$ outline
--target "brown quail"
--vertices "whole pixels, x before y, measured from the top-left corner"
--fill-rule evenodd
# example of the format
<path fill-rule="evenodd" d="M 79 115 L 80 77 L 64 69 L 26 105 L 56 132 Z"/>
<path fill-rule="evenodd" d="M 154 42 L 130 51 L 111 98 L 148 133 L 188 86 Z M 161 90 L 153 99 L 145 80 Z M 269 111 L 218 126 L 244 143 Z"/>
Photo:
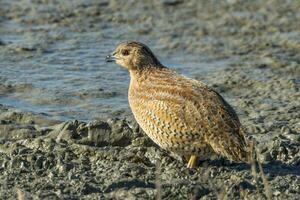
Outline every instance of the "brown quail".
<path fill-rule="evenodd" d="M 203 83 L 179 74 L 161 64 L 148 47 L 142 43 L 136 42 L 125 42 L 118 45 L 114 52 L 110 55 L 106 57 L 107 62 L 114 61 L 128 70 L 131 77 L 128 97 L 130 106 L 136 120 L 145 133 L 157 144 L 162 148 L 181 156 L 189 158 L 187 167 L 191 168 L 195 166 L 198 159 L 206 159 L 215 154 L 223 156 L 234 161 L 247 161 L 246 143 L 243 135 L 238 117 L 232 107 L 215 91 Z"/>

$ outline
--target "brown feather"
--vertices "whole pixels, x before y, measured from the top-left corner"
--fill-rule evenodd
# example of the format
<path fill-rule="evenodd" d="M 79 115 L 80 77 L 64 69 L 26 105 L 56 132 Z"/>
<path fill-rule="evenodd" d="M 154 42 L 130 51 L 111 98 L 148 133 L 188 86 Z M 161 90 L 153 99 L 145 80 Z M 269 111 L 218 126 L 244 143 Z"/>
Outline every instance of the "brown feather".
<path fill-rule="evenodd" d="M 119 46 L 117 51 L 123 48 L 128 48 L 135 53 L 130 57 L 125 57 L 118 62 L 129 70 L 131 78 L 128 97 L 131 109 L 137 121 L 141 127 L 150 138 L 161 147 L 180 155 L 185 156 L 196 155 L 201 158 L 208 158 L 215 153 L 226 157 L 231 160 L 240 161 L 247 161 L 246 141 L 241 130 L 241 125 L 237 115 L 231 106 L 216 92 L 203 83 L 199 81 L 185 77 L 161 65 L 149 48 L 140 43 L 127 43 Z M 135 65 L 142 63 L 142 66 Z M 132 61 L 137 62 L 132 65 Z"/>

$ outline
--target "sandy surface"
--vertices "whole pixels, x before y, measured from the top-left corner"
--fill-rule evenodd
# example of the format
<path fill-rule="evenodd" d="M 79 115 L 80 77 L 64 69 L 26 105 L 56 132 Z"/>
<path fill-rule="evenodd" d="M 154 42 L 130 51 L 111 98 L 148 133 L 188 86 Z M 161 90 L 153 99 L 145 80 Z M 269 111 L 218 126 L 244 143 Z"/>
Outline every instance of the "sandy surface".
<path fill-rule="evenodd" d="M 0 89 L 0 199 L 16 199 L 16 197 L 30 199 L 125 199 L 220 199 L 300 199 L 300 51 L 300 1 L 294 1 L 195 1 L 166 0 L 153 2 L 117 1 L 24 1 L 15 2 L 4 0 L 0 4 L 0 56 L 1 60 Z M 204 162 L 195 170 L 186 170 L 186 163 L 174 159 L 150 141 L 137 126 L 128 108 L 126 97 L 128 74 L 114 65 L 104 63 L 103 58 L 118 42 L 131 39 L 146 42 L 162 60 L 180 72 L 207 83 L 221 93 L 236 110 L 247 131 L 247 137 L 255 139 L 259 159 L 262 164 L 263 172 L 245 164 L 232 163 L 221 159 Z"/>

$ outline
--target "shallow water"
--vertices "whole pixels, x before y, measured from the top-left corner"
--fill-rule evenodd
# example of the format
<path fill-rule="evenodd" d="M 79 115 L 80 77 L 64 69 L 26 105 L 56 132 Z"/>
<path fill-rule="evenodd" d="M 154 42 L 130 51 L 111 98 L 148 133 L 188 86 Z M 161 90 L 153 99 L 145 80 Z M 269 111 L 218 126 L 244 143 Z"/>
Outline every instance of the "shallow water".
<path fill-rule="evenodd" d="M 28 25 L 12 20 L 4 20 L 0 29 L 0 33 L 2 45 L 0 56 L 1 61 L 0 65 L 1 71 L 0 78 L 1 82 L 0 99 L 1 104 L 12 106 L 27 111 L 41 113 L 55 119 L 66 120 L 76 119 L 85 120 L 115 116 L 121 117 L 130 115 L 127 99 L 127 90 L 129 82 L 128 72 L 115 64 L 105 63 L 104 59 L 106 55 L 112 51 L 117 43 L 123 39 L 118 36 L 123 32 L 132 31 L 127 27 L 105 25 L 105 28 L 98 31 L 73 32 L 70 28 L 59 27 L 49 24 L 32 24 Z M 137 38 L 147 42 L 164 64 L 173 68 L 184 74 L 192 77 L 196 74 L 201 74 L 228 66 L 229 60 L 222 60 L 212 61 L 204 57 L 186 54 L 185 52 L 176 51 L 171 54 L 164 54 L 157 44 L 151 46 L 150 38 L 144 38 L 135 33 Z"/>
<path fill-rule="evenodd" d="M 146 43 L 164 64 L 190 77 L 202 78 L 209 83 L 218 84 L 218 80 L 222 80 L 223 69 L 232 65 L 244 67 L 248 66 L 271 66 L 275 68 L 298 63 L 299 38 L 289 30 L 298 33 L 297 25 L 289 22 L 288 17 L 283 16 L 282 21 L 268 19 L 265 24 L 253 29 L 257 24 L 257 19 L 264 23 L 264 16 L 269 16 L 267 10 L 262 9 L 254 14 L 248 12 L 247 5 L 253 10 L 261 8 L 260 1 L 243 5 L 238 3 L 205 1 L 201 3 L 194 1 L 183 3 L 179 1 L 125 1 L 121 4 L 114 0 L 90 1 L 83 0 L 69 1 L 58 1 L 54 0 L 44 1 L 22 0 L 18 1 L 2 0 L 0 4 L 0 48 L 0 104 L 9 105 L 23 110 L 46 114 L 52 118 L 64 120 L 76 119 L 83 120 L 90 120 L 98 118 L 131 116 L 127 100 L 127 91 L 129 80 L 128 72 L 115 64 L 104 62 L 105 56 L 113 50 L 120 41 L 136 40 Z M 259 70 L 250 69 L 246 74 L 251 76 L 251 80 L 268 80 L 270 76 L 266 76 Z M 286 34 L 280 32 L 283 23 L 289 27 Z M 222 13 L 214 11 L 219 8 L 224 8 Z M 264 31 L 264 28 L 272 26 L 271 30 Z M 259 36 L 257 30 L 264 34 Z M 212 77 L 213 72 L 218 75 Z M 239 90 L 236 95 L 241 95 Z M 281 62 L 282 58 L 287 61 Z M 227 91 L 225 95 L 230 95 Z"/>

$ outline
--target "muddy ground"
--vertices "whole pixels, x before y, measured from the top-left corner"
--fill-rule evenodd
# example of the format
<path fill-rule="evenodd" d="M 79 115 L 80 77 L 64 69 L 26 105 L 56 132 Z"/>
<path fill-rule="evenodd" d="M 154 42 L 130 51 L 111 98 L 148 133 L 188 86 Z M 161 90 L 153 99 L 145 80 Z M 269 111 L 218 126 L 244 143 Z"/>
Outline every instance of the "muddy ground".
<path fill-rule="evenodd" d="M 24 44 L 7 37 L 0 38 L 0 57 L 18 73 L 22 75 L 22 70 L 18 68 L 17 62 L 26 60 L 39 62 L 40 57 L 55 51 L 53 44 L 65 41 L 65 37 L 75 37 L 79 40 L 85 40 L 90 35 L 103 43 L 98 59 L 118 42 L 131 39 L 143 41 L 150 45 L 160 57 L 180 58 L 182 65 L 177 71 L 185 72 L 184 63 L 199 62 L 198 56 L 208 64 L 217 61 L 227 61 L 226 66 L 190 73 L 190 76 L 206 83 L 222 94 L 236 110 L 247 131 L 247 138 L 256 140 L 257 156 L 263 170 L 243 164 L 234 163 L 221 159 L 212 160 L 201 163 L 199 167 L 193 170 L 186 169 L 186 163 L 170 157 L 168 153 L 159 148 L 139 129 L 128 108 L 115 111 L 111 118 L 92 116 L 86 120 L 86 116 L 77 120 L 62 120 L 59 115 L 37 112 L 33 109 L 25 112 L 22 107 L 0 104 L 0 199 L 161 199 L 300 199 L 300 95 L 299 91 L 300 77 L 300 1 L 295 1 L 183 1 L 177 0 L 147 1 L 70 1 L 36 0 L 12 2 L 14 1 L 0 1 L 0 23 L 5 25 L 0 28 L 0 32 L 7 35 L 16 32 L 20 35 L 30 36 L 30 40 Z M 42 100 L 37 103 L 47 105 L 56 100 L 61 102 L 63 98 L 53 99 L 42 96 L 43 91 L 16 84 L 8 84 L 1 71 L 0 98 L 5 98 L 11 94 L 22 93 L 18 98 L 27 98 L 33 102 L 40 95 Z M 3 29 L 13 23 L 22 28 Z M 117 89 L 110 88 L 112 94 L 124 94 Z M 96 98 L 92 95 L 82 93 L 83 97 Z M 30 98 L 31 89 L 35 98 Z M 72 116 L 72 112 L 63 114 Z"/>

